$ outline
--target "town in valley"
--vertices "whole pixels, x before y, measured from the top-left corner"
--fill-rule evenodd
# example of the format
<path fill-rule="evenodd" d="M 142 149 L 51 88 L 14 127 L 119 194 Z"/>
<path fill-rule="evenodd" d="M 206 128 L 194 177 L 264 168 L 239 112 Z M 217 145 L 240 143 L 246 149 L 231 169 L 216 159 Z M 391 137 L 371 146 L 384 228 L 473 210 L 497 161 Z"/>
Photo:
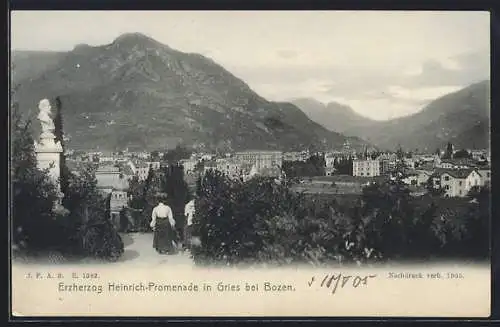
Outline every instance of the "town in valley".
<path fill-rule="evenodd" d="M 99 190 L 108 198 L 111 217 L 119 227 L 120 212 L 128 206 L 132 195 L 128 192 L 129 182 L 135 178 L 140 182 L 145 182 L 151 171 L 159 170 L 169 164 L 179 165 L 183 167 L 186 181 L 191 185 L 208 170 L 216 170 L 233 179 L 247 180 L 255 176 L 266 176 L 278 179 L 287 176 L 284 168 L 309 161 L 312 157 L 319 158 L 321 175 L 314 175 L 305 171 L 303 175 L 293 176 L 295 183 L 294 188 L 299 192 L 337 195 L 360 194 L 363 187 L 369 184 L 397 178 L 399 174 L 404 174 L 402 181 L 410 187 L 413 196 L 421 196 L 429 191 L 429 185 L 436 189 L 443 189 L 442 197 L 467 197 L 473 187 L 489 186 L 491 181 L 490 154 L 489 149 L 455 149 L 451 143 L 447 148 L 439 149 L 433 153 L 406 152 L 402 150 L 392 152 L 366 148 L 360 151 L 353 150 L 346 142 L 342 148 L 330 151 L 315 152 L 308 150 L 292 152 L 261 150 L 252 150 L 229 153 L 210 153 L 191 151 L 180 146 L 170 152 L 178 152 L 185 156 L 173 162 L 166 159 L 169 151 L 135 152 L 126 150 L 113 152 L 89 151 L 67 151 L 67 164 L 76 171 L 83 166 L 90 166 L 94 167 Z"/>

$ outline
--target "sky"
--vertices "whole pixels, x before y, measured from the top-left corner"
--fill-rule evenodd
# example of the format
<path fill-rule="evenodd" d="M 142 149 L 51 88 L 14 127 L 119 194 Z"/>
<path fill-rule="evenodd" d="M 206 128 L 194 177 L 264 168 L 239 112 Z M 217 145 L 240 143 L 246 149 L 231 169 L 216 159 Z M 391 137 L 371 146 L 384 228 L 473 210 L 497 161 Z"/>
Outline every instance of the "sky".
<path fill-rule="evenodd" d="M 269 100 L 284 101 L 302 97 L 312 98 L 325 103 L 333 101 L 348 105 L 360 114 L 373 119 L 384 120 L 411 114 L 420 110 L 429 102 L 436 98 L 482 80 L 490 78 L 490 41 L 489 12 L 454 11 L 210 11 L 18 11 L 11 14 L 11 48 L 17 50 L 71 51 L 77 44 L 101 45 L 110 43 L 122 33 L 139 32 L 180 51 L 200 53 L 212 59 L 243 80 L 256 92 Z"/>

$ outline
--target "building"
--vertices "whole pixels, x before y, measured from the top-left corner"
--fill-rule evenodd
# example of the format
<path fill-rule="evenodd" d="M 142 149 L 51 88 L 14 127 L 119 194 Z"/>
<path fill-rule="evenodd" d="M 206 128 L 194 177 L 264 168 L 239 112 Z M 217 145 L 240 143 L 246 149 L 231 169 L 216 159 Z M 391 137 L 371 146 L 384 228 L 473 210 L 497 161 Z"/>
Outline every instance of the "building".
<path fill-rule="evenodd" d="M 352 148 L 351 148 L 350 144 L 348 140 L 346 140 L 343 145 L 342 152 L 343 155 L 346 156 L 355 156 L 356 154 L 356 150 Z"/>
<path fill-rule="evenodd" d="M 491 171 L 490 167 L 480 167 L 482 168 L 478 168 L 477 170 L 481 177 L 481 186 L 489 186 L 491 182 Z"/>
<path fill-rule="evenodd" d="M 415 169 L 416 164 L 416 160 L 412 158 L 404 158 L 403 161 L 404 165 L 408 168 L 413 169 Z"/>
<path fill-rule="evenodd" d="M 423 165 L 431 165 L 434 167 L 439 167 L 439 166 L 441 162 L 441 158 L 436 154 L 416 154 L 418 155 L 413 155 L 413 157 L 415 161 L 415 168 L 421 167 Z"/>
<path fill-rule="evenodd" d="M 335 153 L 329 152 L 327 152 L 324 157 L 325 161 L 325 166 L 327 169 L 332 168 L 334 167 L 335 163 L 338 158 L 341 158 L 341 156 Z"/>
<path fill-rule="evenodd" d="M 192 159 L 183 159 L 178 162 L 183 166 L 185 174 L 190 174 L 194 172 L 197 164 L 200 161 L 194 158 L 190 158 Z"/>
<path fill-rule="evenodd" d="M 325 169 L 325 175 L 328 176 L 333 176 L 335 173 L 336 169 L 332 166 L 326 166 Z"/>
<path fill-rule="evenodd" d="M 150 167 L 147 163 L 141 162 L 140 162 L 136 164 L 136 176 L 137 176 L 139 181 L 145 181 L 147 178 L 149 174 Z"/>
<path fill-rule="evenodd" d="M 426 185 L 433 172 L 432 171 L 420 170 L 414 170 L 412 169 L 406 172 L 406 176 L 403 180 L 403 182 L 409 185 L 419 186 L 423 186 Z"/>
<path fill-rule="evenodd" d="M 365 160 L 358 160 L 358 159 L 353 161 L 353 176 L 360 176 L 367 177 L 380 176 L 380 161 L 376 160 L 369 159 Z"/>
<path fill-rule="evenodd" d="M 96 170 L 95 174 L 97 182 L 97 187 L 102 193 L 106 195 L 111 193 L 113 189 L 124 189 L 128 188 L 128 182 L 118 167 L 110 166 L 101 166 Z"/>
<path fill-rule="evenodd" d="M 488 156 L 487 151 L 488 150 L 477 150 L 473 149 L 475 150 L 470 150 L 469 152 L 474 160 L 481 161 L 486 160 L 487 156 Z"/>
<path fill-rule="evenodd" d="M 132 168 L 127 164 L 125 163 L 120 166 L 120 171 L 125 179 L 129 181 L 136 175 Z"/>
<path fill-rule="evenodd" d="M 120 218 L 120 213 L 124 208 L 128 207 L 128 196 L 126 190 L 122 189 L 113 189 L 110 195 L 110 201 L 109 205 L 110 207 L 110 217 L 111 221 L 115 227 L 115 228 L 119 229 L 121 224 Z"/>
<path fill-rule="evenodd" d="M 468 193 L 472 187 L 481 185 L 481 176 L 477 170 L 473 169 L 439 169 L 432 176 L 435 188 L 440 188 L 445 191 L 444 195 L 447 197 L 465 197 Z"/>
<path fill-rule="evenodd" d="M 410 185 L 418 185 L 418 174 L 416 171 L 406 172 L 406 177 L 402 180 L 405 184 Z"/>
<path fill-rule="evenodd" d="M 441 161 L 439 165 L 437 166 L 438 168 L 447 169 L 464 169 L 475 168 L 477 167 L 477 163 L 475 160 L 471 159 L 446 159 Z"/>
<path fill-rule="evenodd" d="M 210 170 L 216 170 L 217 168 L 217 166 L 216 161 L 212 160 L 210 161 L 204 161 L 203 170 L 204 168 L 204 173 L 205 173 Z"/>
<path fill-rule="evenodd" d="M 247 151 L 243 152 L 237 152 L 235 155 L 235 159 L 239 161 L 240 163 L 244 163 L 255 164 L 257 170 L 265 168 L 282 167 L 283 157 L 283 153 L 280 151 Z"/>
<path fill-rule="evenodd" d="M 396 167 L 397 159 L 397 155 L 392 153 L 385 153 L 380 155 L 375 159 L 380 162 L 380 174 L 386 174 L 392 171 Z"/>
<path fill-rule="evenodd" d="M 151 169 L 156 170 L 160 169 L 161 164 L 160 161 L 147 161 L 146 163 L 150 168 Z"/>
<path fill-rule="evenodd" d="M 417 177 L 417 185 L 425 185 L 431 177 L 433 173 L 433 170 L 416 169 Z"/>
<path fill-rule="evenodd" d="M 212 154 L 201 154 L 200 158 L 201 160 L 210 161 L 214 158 L 214 155 Z"/>
<path fill-rule="evenodd" d="M 241 176 L 241 169 L 239 164 L 236 160 L 228 159 L 217 159 L 216 162 L 216 169 L 231 178 L 236 178 Z"/>
<path fill-rule="evenodd" d="M 283 153 L 283 161 L 300 161 L 305 162 L 310 156 L 309 151 L 298 151 L 294 152 L 287 152 Z"/>

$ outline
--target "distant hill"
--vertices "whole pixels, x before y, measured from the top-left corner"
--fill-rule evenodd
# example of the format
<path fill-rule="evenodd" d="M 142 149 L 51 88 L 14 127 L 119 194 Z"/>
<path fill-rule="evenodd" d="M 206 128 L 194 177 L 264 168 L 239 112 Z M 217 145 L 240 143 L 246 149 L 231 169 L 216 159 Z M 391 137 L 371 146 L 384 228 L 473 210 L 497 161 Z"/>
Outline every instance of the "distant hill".
<path fill-rule="evenodd" d="M 452 142 L 457 148 L 488 148 L 490 136 L 490 81 L 484 81 L 470 85 L 456 92 L 445 95 L 431 102 L 420 111 L 412 115 L 385 121 L 376 121 L 350 114 L 352 109 L 337 105 L 331 107 L 325 106 L 321 107 L 313 102 L 295 101 L 293 102 L 300 107 L 314 120 L 321 123 L 324 127 L 349 135 L 354 135 L 364 139 L 381 148 L 388 149 L 394 149 L 400 145 L 406 149 L 415 149 L 431 151 L 445 146 L 447 142 Z"/>
<path fill-rule="evenodd" d="M 353 135 L 359 136 L 356 130 L 377 124 L 377 122 L 369 118 L 363 116 L 355 112 L 351 107 L 335 102 L 330 102 L 325 104 L 310 98 L 297 98 L 290 101 L 303 110 L 310 119 L 322 125 L 329 130 L 352 136 Z"/>
<path fill-rule="evenodd" d="M 356 137 L 347 138 L 342 134 L 330 131 L 309 119 L 299 108 L 292 104 L 271 102 L 259 96 L 244 82 L 210 59 L 198 54 L 180 52 L 139 33 L 128 33 L 119 37 L 109 44 L 100 46 L 79 45 L 67 53 L 56 53 L 16 52 L 12 70 L 18 86 L 13 97 L 22 111 L 32 117 L 38 112 L 37 105 L 40 99 L 60 97 L 63 105 L 64 128 L 70 139 L 69 146 L 76 149 L 141 149 L 163 149 L 174 146 L 179 143 L 212 149 L 273 149 L 294 150 L 313 146 L 317 148 L 341 147 L 346 139 L 355 147 L 360 147 L 367 143 Z"/>
<path fill-rule="evenodd" d="M 56 65 L 61 58 L 65 55 L 65 53 L 59 52 L 37 51 L 13 51 L 10 58 L 11 64 L 11 71 L 12 73 L 11 80 L 14 87 L 19 81 L 37 77 L 44 71 Z"/>

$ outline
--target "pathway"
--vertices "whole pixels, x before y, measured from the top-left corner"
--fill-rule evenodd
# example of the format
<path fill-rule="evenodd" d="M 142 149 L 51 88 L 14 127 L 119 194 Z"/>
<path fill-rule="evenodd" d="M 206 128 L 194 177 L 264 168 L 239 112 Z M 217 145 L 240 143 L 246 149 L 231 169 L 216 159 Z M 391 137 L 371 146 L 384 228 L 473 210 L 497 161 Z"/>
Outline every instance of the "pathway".
<path fill-rule="evenodd" d="M 127 234 L 121 234 L 125 246 L 125 250 L 122 256 L 117 262 L 121 264 L 146 264 L 152 266 L 160 264 L 179 265 L 187 265 L 191 266 L 194 264 L 190 256 L 189 252 L 182 251 L 174 255 L 159 255 L 152 246 L 153 234 L 151 233 L 129 233 Z"/>
<path fill-rule="evenodd" d="M 124 252 L 117 262 L 112 263 L 99 261 L 90 258 L 74 261 L 71 259 L 67 260 L 58 253 L 52 253 L 41 254 L 35 258 L 31 257 L 17 256 L 13 260 L 13 264 L 37 264 L 41 265 L 66 264 L 95 264 L 116 265 L 122 267 L 132 267 L 142 266 L 153 267 L 157 265 L 163 265 L 176 266 L 181 265 L 187 267 L 193 267 L 194 263 L 190 256 L 189 252 L 182 251 L 174 255 L 159 255 L 152 246 L 153 233 L 129 233 L 127 234 L 120 234 L 124 243 Z"/>

